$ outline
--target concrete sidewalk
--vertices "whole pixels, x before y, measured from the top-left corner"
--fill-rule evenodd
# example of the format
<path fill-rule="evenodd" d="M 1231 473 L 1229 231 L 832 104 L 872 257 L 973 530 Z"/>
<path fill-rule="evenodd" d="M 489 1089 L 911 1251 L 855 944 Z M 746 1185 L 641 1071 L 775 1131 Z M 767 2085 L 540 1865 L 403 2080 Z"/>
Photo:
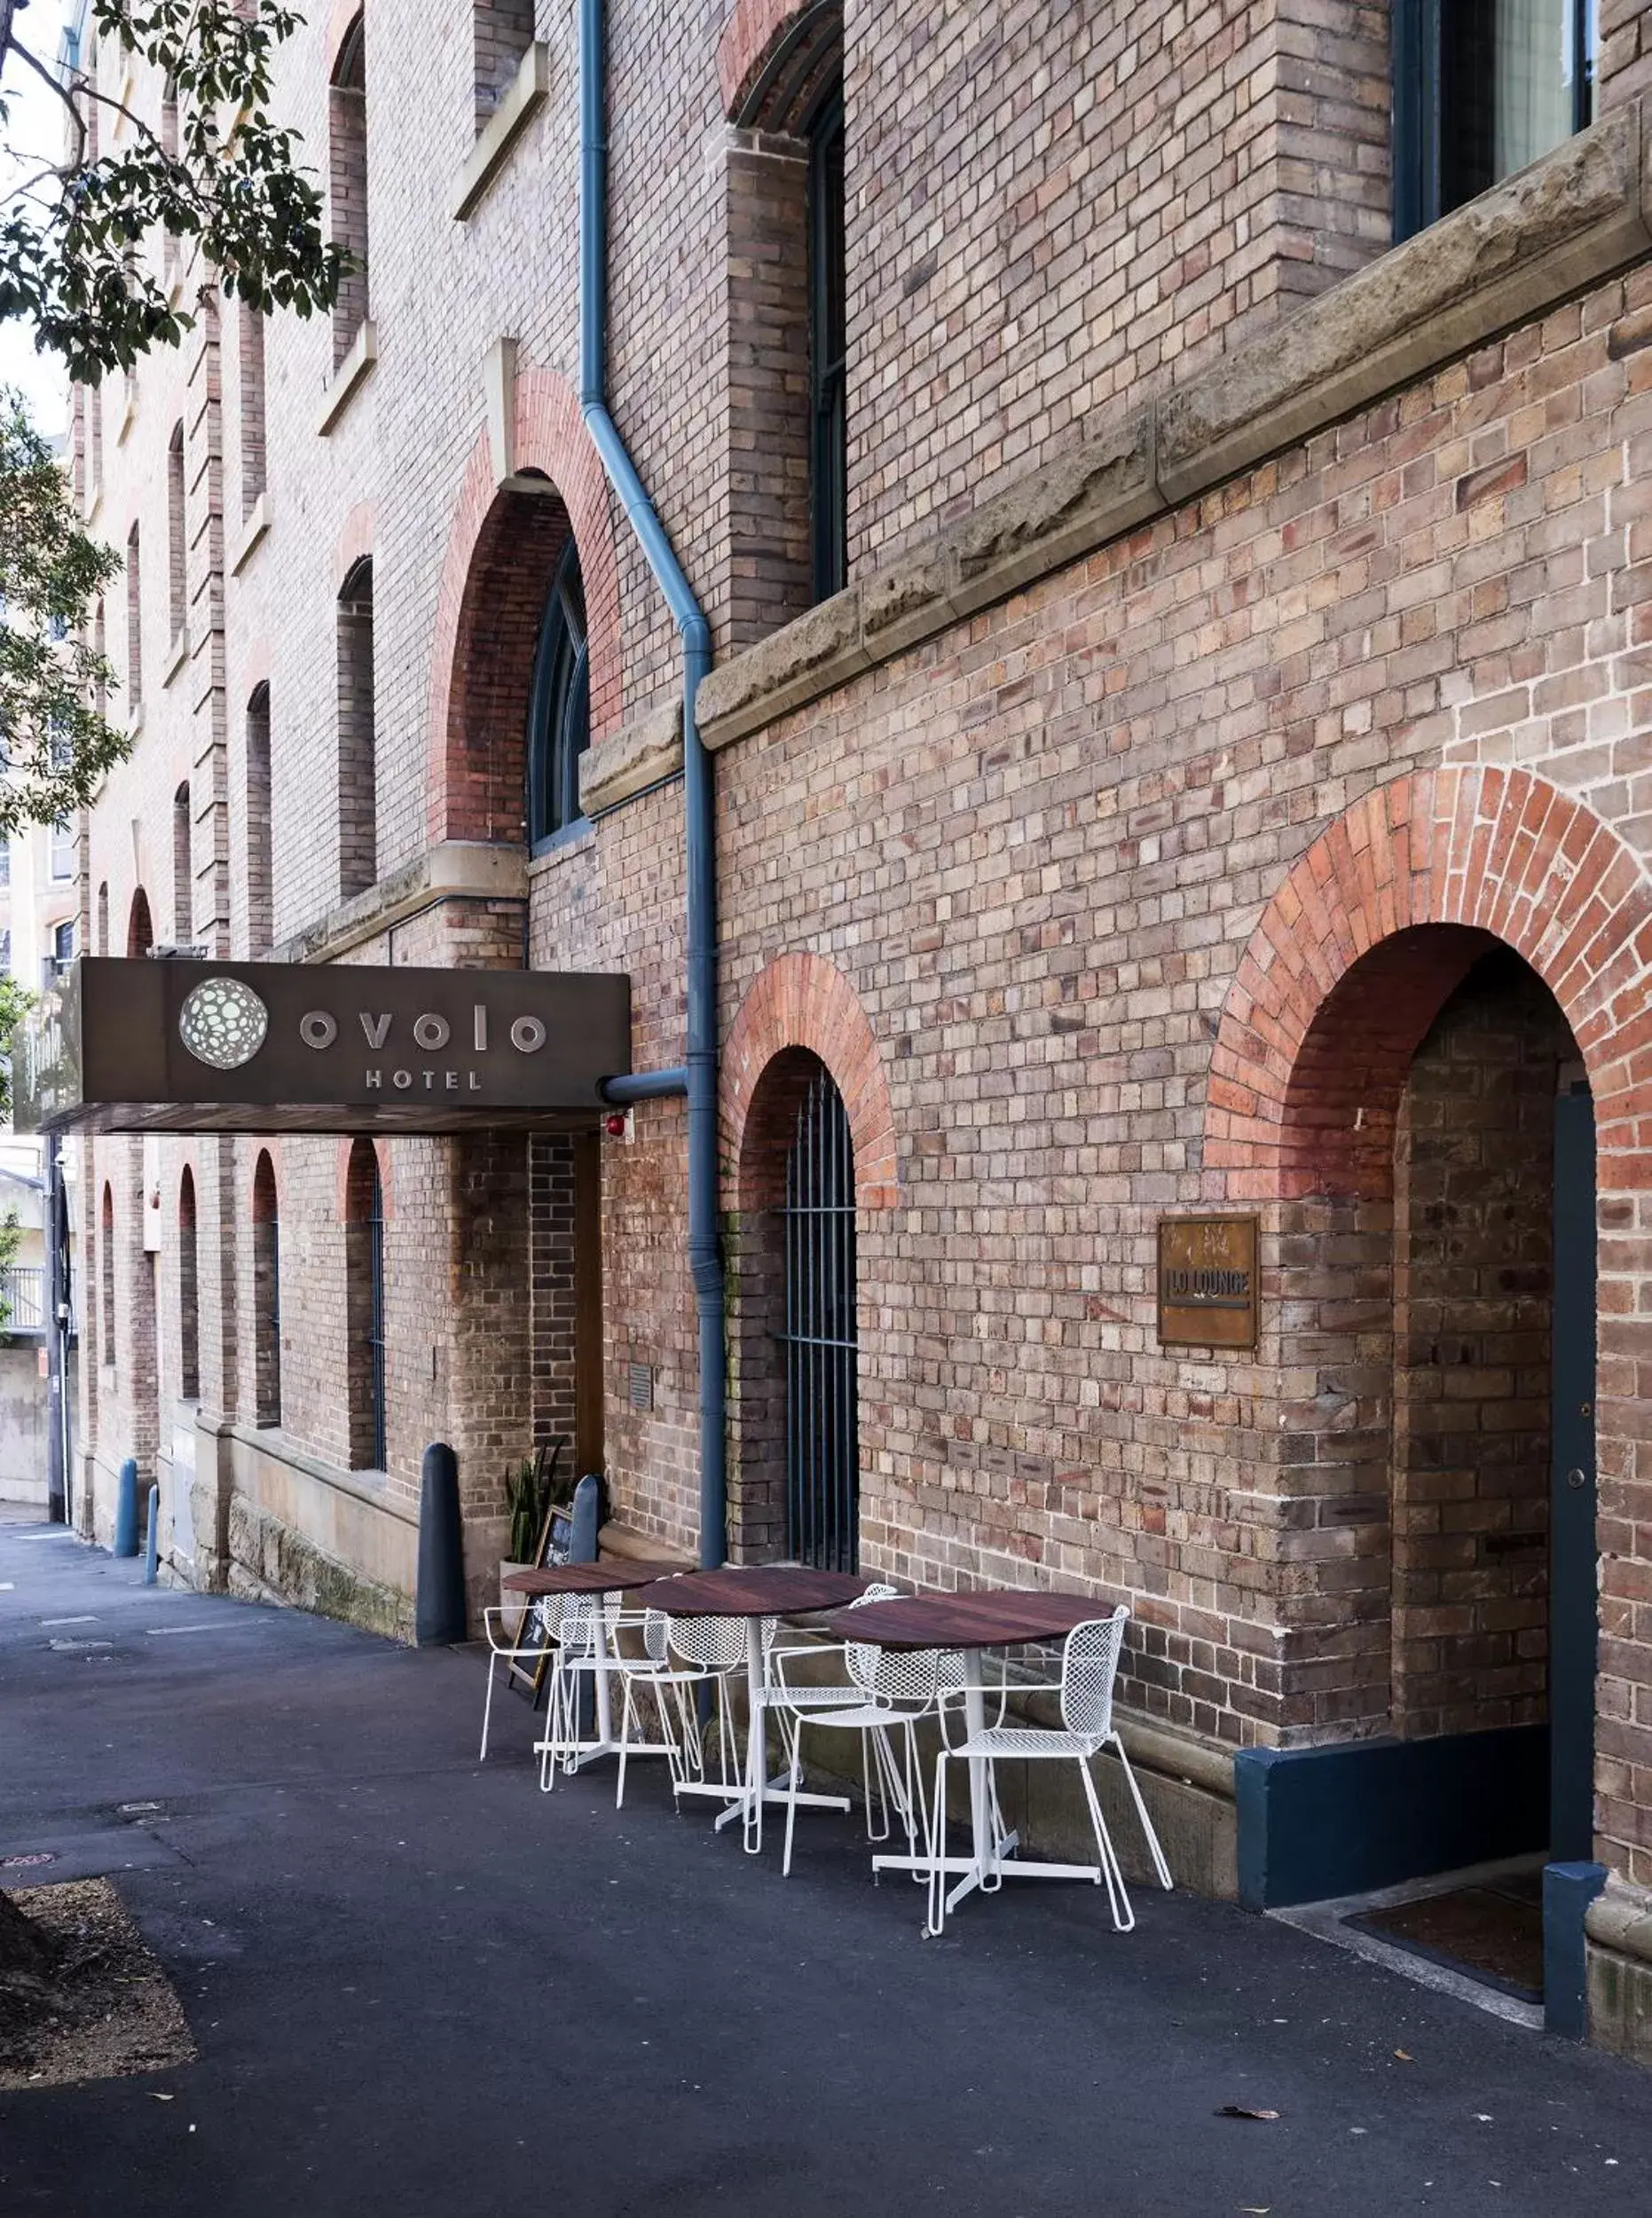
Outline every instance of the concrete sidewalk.
<path fill-rule="evenodd" d="M 71 2218 L 326 2218 L 393 2211 L 401 2218 L 548 2212 L 571 2218 L 819 2218 L 945 2211 L 949 2218 L 1271 2213 L 1271 2218 L 1622 2213 L 1643 2208 L 1652 2158 L 1652 2081 L 1628 2066 L 1503 2023 L 1237 1908 L 1137 1890 L 1137 1931 L 1113 1935 L 1097 1890 L 1026 1886 L 964 1907 L 940 1944 L 921 1939 L 918 1889 L 869 1882 L 864 1844 L 849 1820 L 812 1815 L 790 1882 L 700 1813 L 676 1817 L 657 1762 L 635 1766 L 629 1808 L 616 1816 L 610 1766 L 540 1796 L 528 1760 L 529 1713 L 507 1699 L 488 1765 L 475 1762 L 484 1679 L 474 1652 L 406 1652 L 327 1621 L 161 1590 L 58 1532 L 0 1527 L 0 1857 L 51 1849 L 57 1860 L 18 1883 L 109 1872 L 177 1984 L 202 2054 L 194 2065 L 151 2077 L 0 2096 L 0 2213 Z M 1279 2111 L 1273 2125 L 1219 2119 L 1228 2102 Z"/>

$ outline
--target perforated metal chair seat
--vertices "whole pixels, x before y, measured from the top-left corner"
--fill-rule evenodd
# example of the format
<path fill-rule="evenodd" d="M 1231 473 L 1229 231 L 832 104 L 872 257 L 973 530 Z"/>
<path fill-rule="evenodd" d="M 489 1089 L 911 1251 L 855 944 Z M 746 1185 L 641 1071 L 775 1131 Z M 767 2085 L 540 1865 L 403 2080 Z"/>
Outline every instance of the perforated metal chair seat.
<path fill-rule="evenodd" d="M 765 1691 L 764 1701 L 771 1706 L 813 1711 L 823 1709 L 848 1709 L 866 1705 L 866 1691 L 858 1685 L 812 1685 L 786 1682 L 772 1686 Z"/>
<path fill-rule="evenodd" d="M 860 1706 L 856 1708 L 832 1708 L 818 1712 L 804 1706 L 802 1713 L 804 1722 L 864 1732 L 914 1722 L 926 1713 L 916 1708 L 906 1709 L 885 1703 L 868 1703 L 860 1689 L 854 1689 Z"/>
<path fill-rule="evenodd" d="M 956 1757 L 1057 1758 L 1066 1755 L 1080 1761 L 1094 1754 L 1103 1743 L 1057 1728 L 994 1726 L 952 1746 L 949 1752 Z"/>

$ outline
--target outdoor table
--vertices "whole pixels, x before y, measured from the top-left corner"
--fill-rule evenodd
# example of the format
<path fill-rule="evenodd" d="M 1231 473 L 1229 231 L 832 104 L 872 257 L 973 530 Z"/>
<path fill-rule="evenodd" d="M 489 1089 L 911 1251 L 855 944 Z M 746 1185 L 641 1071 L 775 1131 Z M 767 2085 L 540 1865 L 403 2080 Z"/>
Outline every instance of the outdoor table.
<path fill-rule="evenodd" d="M 785 1800 L 783 1778 L 765 1779 L 766 1713 L 769 1699 L 762 1620 L 839 1607 L 861 1593 L 867 1582 L 856 1576 L 797 1566 L 775 1565 L 726 1568 L 685 1574 L 661 1582 L 649 1595 L 651 1605 L 680 1617 L 744 1618 L 747 1640 L 748 1726 L 743 1784 L 733 1788 L 712 1782 L 678 1783 L 677 1792 L 707 1794 L 727 1799 L 730 1805 L 716 1820 L 717 1829 L 741 1816 L 744 1847 L 751 1854 L 761 1851 L 763 1803 Z M 799 1804 L 847 1810 L 848 1797 L 799 1793 Z"/>
<path fill-rule="evenodd" d="M 680 1573 L 680 1565 L 616 1559 L 609 1561 L 529 1567 L 505 1575 L 501 1584 L 507 1591 L 521 1593 L 531 1602 L 553 1595 L 597 1596 L 646 1588 Z M 594 1645 L 595 1736 L 590 1742 L 578 1744 L 571 1764 L 574 1769 L 600 1755 L 618 1752 L 618 1745 L 613 1736 L 610 1671 L 615 1658 L 610 1650 L 605 1613 L 597 1608 Z M 643 1747 L 633 1747 L 632 1753 L 645 1753 Z M 646 1752 L 662 1752 L 648 1743 Z"/>
<path fill-rule="evenodd" d="M 988 1590 L 949 1594 L 928 1594 L 871 1602 L 828 1623 L 834 1636 L 883 1647 L 954 1650 L 963 1654 L 966 1737 L 973 1742 L 986 1727 L 981 1650 L 1063 1637 L 1080 1624 L 1108 1614 L 1105 1604 L 1093 1596 L 1036 1590 Z M 995 1840 L 988 1758 L 968 1757 L 972 1841 L 968 1857 L 948 1856 L 943 1840 L 929 1856 L 874 1855 L 874 1874 L 889 1868 L 927 1874 L 960 1874 L 958 1883 L 945 1898 L 948 1911 L 976 1887 L 992 1891 L 1002 1876 L 1054 1878 L 1093 1877 L 1092 1867 L 1017 1859 L 1018 1834 L 1009 1833 Z"/>

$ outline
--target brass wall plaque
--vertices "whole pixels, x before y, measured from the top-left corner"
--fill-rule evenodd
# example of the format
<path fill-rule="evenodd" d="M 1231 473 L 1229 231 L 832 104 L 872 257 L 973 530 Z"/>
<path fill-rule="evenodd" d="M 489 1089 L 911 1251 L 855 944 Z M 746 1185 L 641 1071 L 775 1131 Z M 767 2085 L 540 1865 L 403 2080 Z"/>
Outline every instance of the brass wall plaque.
<path fill-rule="evenodd" d="M 1253 1216 L 1187 1216 L 1160 1218 L 1158 1237 L 1158 1337 L 1160 1344 L 1239 1349 L 1254 1348 L 1258 1335 L 1258 1220 Z"/>

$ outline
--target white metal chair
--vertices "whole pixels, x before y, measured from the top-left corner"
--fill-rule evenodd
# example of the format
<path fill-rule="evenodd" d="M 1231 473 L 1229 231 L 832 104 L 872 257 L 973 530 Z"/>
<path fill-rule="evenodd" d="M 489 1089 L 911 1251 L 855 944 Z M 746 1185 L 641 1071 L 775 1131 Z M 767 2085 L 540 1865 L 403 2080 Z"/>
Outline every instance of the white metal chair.
<path fill-rule="evenodd" d="M 901 1821 L 910 1853 L 916 1855 L 918 1834 L 929 1829 L 915 1733 L 919 1721 L 938 1711 L 946 1692 L 963 1686 L 963 1661 L 956 1653 L 943 1650 L 887 1650 L 871 1644 L 846 1643 L 845 1656 L 852 1684 L 846 1690 L 791 1686 L 782 1665 L 777 1698 L 788 1753 L 787 1813 L 782 1876 L 790 1875 L 801 1769 L 800 1752 L 804 1727 L 854 1732 L 860 1734 L 868 1840 L 876 1843 L 890 1838 L 892 1809 Z M 849 1696 L 847 1703 L 820 1704 L 814 1698 L 822 1692 Z M 899 1733 L 903 1745 L 898 1762 L 892 1737 Z"/>
<path fill-rule="evenodd" d="M 649 1688 L 668 1741 L 667 1704 L 674 1705 L 684 1732 L 672 1765 L 673 1792 L 704 1780 L 704 1750 L 699 1722 L 690 1694 L 707 1685 L 713 1687 L 719 1732 L 719 1767 L 721 1784 L 732 1788 L 729 1758 L 734 1738 L 728 1682 L 746 1661 L 745 1623 L 738 1618 L 673 1616 L 649 1609 L 644 1631 L 645 1656 L 625 1676 L 620 1755 L 622 1792 L 630 1724 L 635 1715 L 633 1689 Z M 772 1639 L 774 1620 L 764 1625 L 765 1639 Z"/>
<path fill-rule="evenodd" d="M 548 1642 L 550 1668 L 554 1670 L 561 1615 L 561 1596 L 548 1596 L 529 1602 L 516 1616 L 513 1628 L 507 1633 L 504 1622 L 509 1612 L 496 1606 L 484 1610 L 484 1629 L 490 1652 L 479 1761 L 486 1761 L 496 1674 L 502 1663 L 507 1675 L 515 1665 L 547 1661 Z"/>
<path fill-rule="evenodd" d="M 944 1928 L 948 1887 L 945 1860 L 948 1762 L 954 1758 L 986 1758 L 995 1813 L 996 1789 L 992 1769 L 997 1758 L 1073 1761 L 1081 1773 L 1100 1861 L 1094 1870 L 1095 1884 L 1105 1885 L 1115 1931 L 1132 1931 L 1135 1918 L 1090 1769 L 1091 1758 L 1109 1746 L 1121 1765 L 1160 1887 L 1169 1892 L 1174 1883 L 1113 1718 L 1113 1695 L 1129 1610 L 1121 1603 L 1109 1617 L 1082 1622 L 1065 1639 L 1058 1687 L 1061 1719 L 1061 1727 L 1005 1726 L 1002 1721 L 957 1741 L 951 1740 L 947 1702 L 939 1706 L 944 1742 L 938 1757 L 927 1845 L 931 1860 L 929 1932 L 938 1936 Z M 983 1892 L 992 1892 L 1001 1881 L 982 1879 Z M 995 1829 L 1002 1837 L 1002 1821 L 995 1818 Z"/>
<path fill-rule="evenodd" d="M 623 1689 L 616 1807 L 623 1807 L 628 1760 L 633 1753 L 665 1753 L 674 1781 L 704 1778 L 704 1750 L 696 1703 L 688 1692 L 716 1675 L 700 1668 L 673 1669 L 671 1643 L 672 1621 L 665 1613 L 650 1608 L 626 1621 L 641 1631 L 642 1648 L 641 1655 L 619 1656 L 612 1666 L 621 1679 Z M 662 1739 L 656 1743 L 633 1739 L 633 1726 L 641 1722 L 636 1695 L 641 1688 L 651 1693 Z"/>
<path fill-rule="evenodd" d="M 600 1598 L 577 1593 L 562 1596 L 556 1648 L 552 1664 L 546 1733 L 534 1747 L 540 1758 L 540 1784 L 542 1791 L 552 1791 L 558 1763 L 570 1774 L 577 1766 L 578 1745 L 578 1681 L 596 1669 L 601 1635 Z"/>

